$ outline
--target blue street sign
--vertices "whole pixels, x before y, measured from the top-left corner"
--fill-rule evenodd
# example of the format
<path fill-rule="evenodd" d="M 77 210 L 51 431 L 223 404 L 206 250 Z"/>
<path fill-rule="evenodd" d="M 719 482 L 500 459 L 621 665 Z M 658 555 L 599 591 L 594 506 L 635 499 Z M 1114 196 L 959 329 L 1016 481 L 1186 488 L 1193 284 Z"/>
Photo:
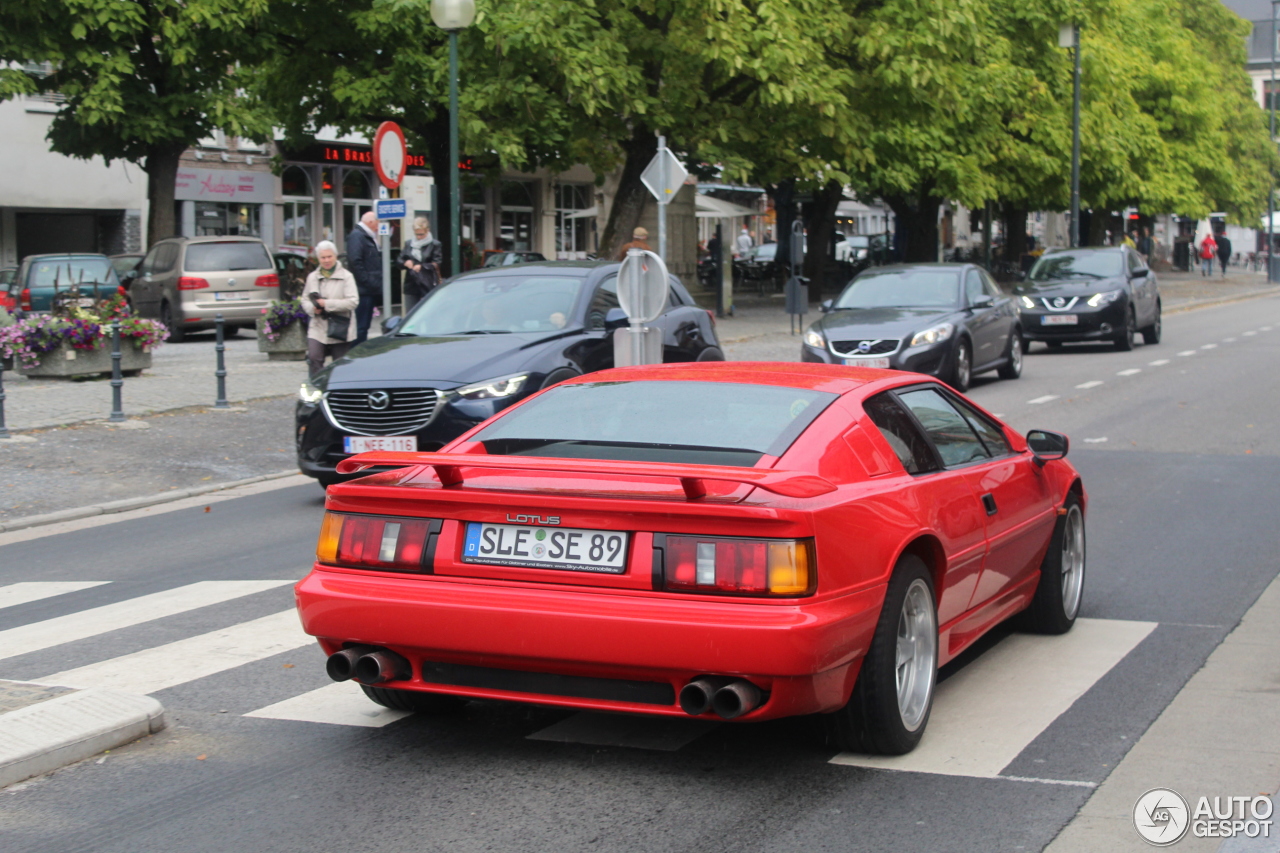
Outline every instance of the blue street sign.
<path fill-rule="evenodd" d="M 405 199 L 391 199 L 387 200 L 379 200 L 375 202 L 375 211 L 378 220 L 404 219 L 407 215 L 407 205 Z"/>

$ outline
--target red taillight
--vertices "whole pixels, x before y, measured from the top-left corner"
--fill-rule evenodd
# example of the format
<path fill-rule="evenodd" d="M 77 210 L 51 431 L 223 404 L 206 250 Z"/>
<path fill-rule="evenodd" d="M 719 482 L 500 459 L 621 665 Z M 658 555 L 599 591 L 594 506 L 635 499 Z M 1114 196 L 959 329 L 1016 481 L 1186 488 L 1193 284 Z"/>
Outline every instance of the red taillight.
<path fill-rule="evenodd" d="M 666 536 L 664 545 L 664 586 L 666 590 L 729 594 L 790 596 L 811 594 L 815 587 L 816 577 L 813 565 L 813 540 L 732 539 L 711 537 Z"/>
<path fill-rule="evenodd" d="M 20 296 L 21 306 L 24 311 L 32 311 L 31 297 L 29 288 L 24 288 L 21 292 Z"/>
<path fill-rule="evenodd" d="M 707 313 L 710 319 L 713 329 L 715 328 L 716 324 L 716 316 L 714 311 L 707 309 L 706 313 Z"/>
<path fill-rule="evenodd" d="M 209 283 L 205 279 L 193 277 L 181 277 L 177 284 L 177 289 L 181 291 L 188 291 L 202 289 L 206 289 L 210 287 Z"/>
<path fill-rule="evenodd" d="M 326 513 L 317 549 L 317 559 L 321 562 L 351 567 L 397 571 L 422 571 L 423 559 L 432 525 L 431 520 L 349 515 Z"/>
<path fill-rule="evenodd" d="M 255 286 L 260 287 L 279 287 L 279 277 L 275 274 L 269 274 L 267 275 L 259 276 L 255 281 Z"/>

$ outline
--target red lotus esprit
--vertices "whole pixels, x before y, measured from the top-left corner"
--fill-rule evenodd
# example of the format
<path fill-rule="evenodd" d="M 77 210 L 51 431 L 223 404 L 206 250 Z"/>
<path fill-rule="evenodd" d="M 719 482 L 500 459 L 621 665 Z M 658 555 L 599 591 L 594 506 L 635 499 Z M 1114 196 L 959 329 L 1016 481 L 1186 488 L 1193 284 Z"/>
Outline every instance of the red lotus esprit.
<path fill-rule="evenodd" d="M 785 363 L 699 363 L 607 370 L 554 385 L 486 421 L 437 453 L 364 453 L 340 463 L 343 473 L 385 469 L 329 489 L 314 570 L 295 587 L 302 623 L 328 653 L 327 672 L 336 680 L 356 679 L 372 700 L 392 708 L 430 712 L 478 697 L 599 710 L 751 721 L 811 713 L 826 714 L 834 747 L 898 755 L 916 746 L 929 718 L 937 670 L 993 627 L 1016 614 L 1026 630 L 1057 634 L 1070 630 L 1079 609 L 1085 568 L 1084 489 L 1060 434 L 1036 430 L 1023 438 L 968 400 L 926 376 L 872 369 Z"/>

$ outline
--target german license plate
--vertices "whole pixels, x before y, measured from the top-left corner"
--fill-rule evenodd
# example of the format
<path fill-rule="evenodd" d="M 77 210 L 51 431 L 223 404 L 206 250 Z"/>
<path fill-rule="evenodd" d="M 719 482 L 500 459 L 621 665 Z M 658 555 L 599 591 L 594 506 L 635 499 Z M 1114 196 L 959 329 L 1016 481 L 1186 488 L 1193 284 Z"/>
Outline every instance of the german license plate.
<path fill-rule="evenodd" d="M 352 454 L 374 451 L 392 451 L 417 452 L 417 436 L 378 436 L 374 437 L 356 436 L 346 436 L 344 440 L 344 452 Z"/>
<path fill-rule="evenodd" d="M 853 366 L 873 368 L 881 368 L 886 369 L 890 367 L 890 358 L 847 358 L 842 362 L 847 366 Z"/>
<path fill-rule="evenodd" d="M 216 301 L 227 301 L 248 300 L 252 294 L 246 292 L 216 292 L 214 295 Z"/>
<path fill-rule="evenodd" d="M 462 562 L 471 563 L 614 574 L 624 574 L 629 535 L 625 532 L 468 522 L 462 557 Z"/>
<path fill-rule="evenodd" d="M 1065 314 L 1061 315 L 1042 315 L 1042 325 L 1074 325 L 1078 324 L 1078 316 L 1073 314 Z"/>

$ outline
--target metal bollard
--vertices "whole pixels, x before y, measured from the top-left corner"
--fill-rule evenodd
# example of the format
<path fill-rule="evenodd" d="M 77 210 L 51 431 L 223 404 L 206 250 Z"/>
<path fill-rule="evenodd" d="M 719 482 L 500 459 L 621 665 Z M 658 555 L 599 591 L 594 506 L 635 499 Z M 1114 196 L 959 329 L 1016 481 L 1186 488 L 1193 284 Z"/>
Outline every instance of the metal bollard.
<path fill-rule="evenodd" d="M 225 380 L 227 373 L 224 358 L 225 347 L 224 338 L 224 319 L 222 314 L 216 314 L 216 342 L 217 364 L 216 374 L 217 382 L 217 396 L 214 407 L 220 409 L 230 408 L 226 396 Z"/>
<path fill-rule="evenodd" d="M 112 378 L 110 383 L 112 388 L 112 409 L 108 421 L 112 423 L 120 423 L 126 420 L 122 407 L 122 389 L 123 383 L 121 367 L 122 352 L 120 347 L 121 343 L 120 324 L 118 320 L 112 320 Z"/>
<path fill-rule="evenodd" d="M 4 367 L 3 360 L 0 358 L 0 439 L 7 439 L 11 437 L 5 423 L 4 405 L 6 397 L 3 386 L 3 377 Z"/>

